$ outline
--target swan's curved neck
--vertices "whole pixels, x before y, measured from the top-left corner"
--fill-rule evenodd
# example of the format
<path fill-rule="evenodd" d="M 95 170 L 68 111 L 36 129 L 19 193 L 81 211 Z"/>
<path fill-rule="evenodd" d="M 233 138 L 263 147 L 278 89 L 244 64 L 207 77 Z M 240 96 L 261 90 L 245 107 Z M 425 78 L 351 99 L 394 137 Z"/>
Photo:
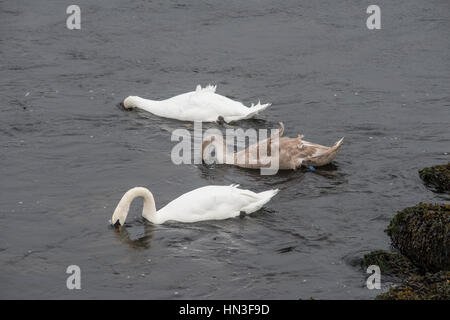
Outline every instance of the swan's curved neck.
<path fill-rule="evenodd" d="M 137 107 L 141 108 L 150 107 L 155 105 L 160 102 L 158 101 L 146 99 L 136 96 L 128 96 L 123 102 L 123 106 L 127 109 L 132 109 Z"/>
<path fill-rule="evenodd" d="M 133 200 L 138 197 L 143 197 L 143 207 L 142 216 L 151 222 L 156 223 L 156 208 L 154 198 L 152 194 L 148 189 L 141 187 L 136 187 L 126 192 L 120 201 L 113 214 L 111 222 L 114 226 L 118 220 L 120 225 L 124 225 L 126 219 L 129 211 L 130 206 Z"/>

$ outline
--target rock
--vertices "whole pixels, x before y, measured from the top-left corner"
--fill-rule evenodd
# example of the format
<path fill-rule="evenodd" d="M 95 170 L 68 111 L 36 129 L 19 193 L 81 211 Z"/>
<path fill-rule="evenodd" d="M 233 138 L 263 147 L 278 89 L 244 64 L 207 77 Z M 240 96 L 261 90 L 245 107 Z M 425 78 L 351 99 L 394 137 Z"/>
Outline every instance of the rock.
<path fill-rule="evenodd" d="M 438 204 L 420 203 L 413 207 L 403 209 L 396 214 L 388 227 L 387 231 L 392 241 L 392 245 L 413 262 L 417 266 L 424 270 L 433 272 L 450 270 L 450 205 Z"/>
<path fill-rule="evenodd" d="M 376 250 L 365 255 L 361 262 L 361 266 L 364 270 L 371 265 L 375 265 L 379 266 L 380 270 L 383 275 L 392 275 L 397 276 L 403 278 L 417 273 L 418 269 L 405 257 L 396 253 L 391 253 L 381 250 Z"/>
<path fill-rule="evenodd" d="M 419 170 L 419 174 L 420 178 L 424 181 L 427 186 L 434 188 L 434 192 L 444 193 L 442 192 L 450 193 L 450 162 L 446 165 L 440 165 L 432 167 Z"/>
<path fill-rule="evenodd" d="M 377 250 L 365 255 L 361 262 L 361 266 L 364 270 L 370 265 L 379 265 L 382 276 L 391 275 L 396 276 L 400 283 L 395 286 L 390 287 L 388 291 L 377 296 L 376 300 L 450 300 L 450 271 L 440 271 L 436 273 L 430 273 L 420 274 L 420 270 L 408 259 L 400 254 L 387 252 L 382 250 Z"/>
<path fill-rule="evenodd" d="M 424 275 L 419 275 L 411 276 L 400 285 L 395 287 L 391 287 L 387 292 L 383 293 L 376 297 L 377 300 L 446 300 L 450 299 L 450 271 L 441 271 L 433 274 L 431 272 Z"/>

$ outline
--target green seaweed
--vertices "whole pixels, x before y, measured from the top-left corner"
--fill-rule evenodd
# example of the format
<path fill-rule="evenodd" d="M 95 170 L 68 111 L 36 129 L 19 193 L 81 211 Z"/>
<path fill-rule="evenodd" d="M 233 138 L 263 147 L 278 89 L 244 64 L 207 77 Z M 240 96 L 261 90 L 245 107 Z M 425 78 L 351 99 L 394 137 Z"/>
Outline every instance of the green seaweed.
<path fill-rule="evenodd" d="M 419 203 L 418 205 L 401 210 L 395 215 L 387 229 L 387 233 L 391 237 L 392 245 L 413 262 L 417 266 L 425 271 L 436 272 L 442 270 L 450 270 L 450 205 L 444 205 L 425 203 Z"/>
<path fill-rule="evenodd" d="M 438 165 L 433 167 L 425 168 L 419 171 L 419 175 L 426 185 L 434 189 L 433 191 L 441 193 L 445 192 L 446 193 L 450 193 L 450 163 L 444 165 Z"/>
<path fill-rule="evenodd" d="M 423 276 L 419 275 L 414 275 L 403 281 L 401 285 L 395 287 L 391 287 L 387 292 L 383 293 L 376 297 L 377 300 L 450 300 L 450 271 L 441 271 L 436 273 L 427 273 Z"/>
<path fill-rule="evenodd" d="M 382 274 L 392 275 L 400 277 L 406 277 L 418 273 L 417 267 L 413 264 L 405 257 L 396 253 L 392 253 L 382 250 L 378 250 L 365 254 L 361 262 L 361 267 L 364 269 L 371 265 L 378 265 Z"/>

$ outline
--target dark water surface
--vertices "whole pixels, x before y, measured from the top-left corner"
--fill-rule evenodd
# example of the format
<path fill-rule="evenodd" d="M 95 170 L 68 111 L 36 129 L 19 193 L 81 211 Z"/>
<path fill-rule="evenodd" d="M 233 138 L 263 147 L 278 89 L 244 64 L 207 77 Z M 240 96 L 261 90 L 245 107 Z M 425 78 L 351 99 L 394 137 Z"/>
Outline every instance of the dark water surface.
<path fill-rule="evenodd" d="M 447 201 L 426 189 L 418 178 L 418 168 L 443 163 L 450 160 L 450 4 L 447 0 L 415 1 L 376 1 L 382 12 L 382 30 L 372 31 L 365 27 L 367 1 L 191 1 L 75 1 L 81 8 L 81 31 L 66 29 L 66 5 L 64 1 L 0 1 L 0 149 L 0 298 L 310 298 L 369 299 L 380 293 L 365 287 L 366 274 L 352 262 L 372 249 L 389 249 L 390 242 L 384 230 L 396 210 L 424 201 Z M 261 177 L 257 172 L 224 166 L 174 165 L 170 160 L 171 132 L 186 124 L 137 111 L 127 112 L 117 106 L 128 94 L 158 99 L 193 90 L 197 84 L 217 83 L 218 92 L 249 104 L 258 100 L 274 104 L 256 120 L 237 122 L 231 128 L 275 128 L 280 120 L 286 124 L 286 135 L 304 134 L 307 140 L 330 145 L 343 135 L 347 138 L 333 166 L 314 171 L 302 170 Z M 158 208 L 185 192 L 204 185 L 235 183 L 256 191 L 280 187 L 281 193 L 262 210 L 244 218 L 189 224 L 175 223 L 159 226 L 144 223 L 140 216 L 141 202 L 133 203 L 126 231 L 118 235 L 107 224 L 120 197 L 129 188 L 142 185 L 153 191 Z M 83 290 L 67 290 L 65 269 L 72 264 L 81 266 Z M 225 128 L 211 123 L 205 127 Z"/>

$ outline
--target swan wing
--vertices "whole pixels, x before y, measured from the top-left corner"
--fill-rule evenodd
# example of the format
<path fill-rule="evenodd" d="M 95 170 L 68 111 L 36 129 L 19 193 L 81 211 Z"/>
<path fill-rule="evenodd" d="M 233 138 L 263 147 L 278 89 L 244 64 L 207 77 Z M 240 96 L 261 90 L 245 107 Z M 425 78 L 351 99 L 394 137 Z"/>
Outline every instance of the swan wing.
<path fill-rule="evenodd" d="M 248 190 L 239 189 L 237 185 L 229 186 L 208 186 L 196 189 L 181 196 L 174 200 L 157 212 L 157 216 L 163 221 L 173 220 L 183 222 L 194 222 L 208 220 L 220 220 L 235 217 L 239 215 L 241 211 L 248 213 L 256 211 L 269 201 L 277 192 L 261 196 L 264 192 L 259 194 Z"/>
<path fill-rule="evenodd" d="M 265 110 L 270 104 L 258 104 L 249 108 L 240 102 L 231 99 L 216 93 L 216 86 L 209 85 L 203 89 L 199 84 L 195 91 L 185 93 L 160 101 L 156 101 L 140 98 L 137 107 L 162 117 L 171 118 L 186 121 L 205 121 L 210 122 L 217 121 L 219 116 L 223 117 L 226 122 L 250 118 Z"/>
<path fill-rule="evenodd" d="M 210 122 L 217 121 L 219 116 L 226 117 L 232 116 L 235 117 L 243 117 L 248 109 L 242 103 L 234 101 L 230 99 L 215 93 L 216 87 L 210 86 L 203 88 L 197 86 L 196 90 L 178 95 L 165 100 L 154 103 L 149 102 L 144 104 L 141 108 L 160 116 L 186 121 L 206 121 Z"/>
<path fill-rule="evenodd" d="M 257 105 L 251 105 L 251 107 L 247 107 L 242 103 L 215 93 L 215 87 L 210 88 L 208 87 L 203 89 L 199 88 L 190 96 L 190 103 L 192 109 L 188 110 L 194 114 L 189 116 L 194 116 L 197 114 L 207 114 L 207 121 L 216 121 L 219 116 L 223 117 L 226 122 L 228 122 L 251 118 L 259 114 L 272 104 L 261 104 L 259 101 Z"/>
<path fill-rule="evenodd" d="M 198 112 L 201 113 L 206 111 L 214 114 L 217 120 L 217 116 L 229 117 L 234 116 L 242 116 L 248 113 L 248 108 L 240 102 L 239 102 L 218 94 L 214 91 L 210 89 L 204 88 L 205 89 L 198 90 L 194 92 L 190 95 L 189 105 Z"/>

